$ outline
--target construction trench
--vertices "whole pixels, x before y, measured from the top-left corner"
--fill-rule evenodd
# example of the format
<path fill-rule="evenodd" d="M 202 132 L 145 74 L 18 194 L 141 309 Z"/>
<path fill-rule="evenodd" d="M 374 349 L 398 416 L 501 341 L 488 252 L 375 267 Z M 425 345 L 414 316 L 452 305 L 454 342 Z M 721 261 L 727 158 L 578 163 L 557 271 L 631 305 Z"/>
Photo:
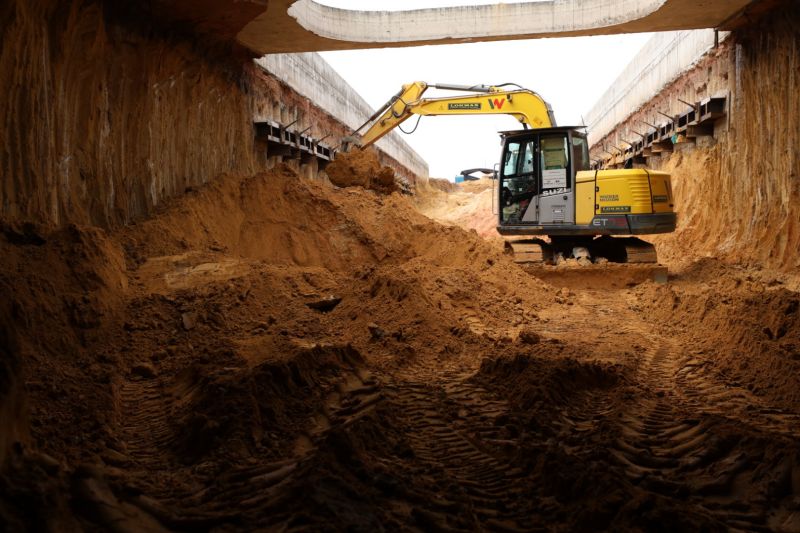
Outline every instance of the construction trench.
<path fill-rule="evenodd" d="M 800 531 L 800 173 L 796 148 L 800 143 L 800 11 L 794 2 L 774 2 L 744 18 L 728 37 L 594 143 L 593 158 L 612 156 L 657 110 L 680 116 L 679 98 L 691 104 L 724 94 L 724 114 L 669 146 L 631 148 L 629 155 L 673 174 L 678 231 L 652 239 L 669 277 L 656 282 L 645 266 L 625 265 L 522 267 L 511 260 L 495 232 L 490 179 L 457 186 L 425 177 L 426 163 L 394 141 L 344 157 L 330 157 L 349 125 L 277 73 L 280 64 L 260 65 L 230 38 L 242 24 L 234 17 L 181 18 L 189 8 L 179 1 L 143 5 L 64 0 L 13 0 L 0 9 L 0 118 L 0 528 L 4 531 L 473 530 Z M 231 3 L 243 11 L 264 9 L 255 3 Z"/>

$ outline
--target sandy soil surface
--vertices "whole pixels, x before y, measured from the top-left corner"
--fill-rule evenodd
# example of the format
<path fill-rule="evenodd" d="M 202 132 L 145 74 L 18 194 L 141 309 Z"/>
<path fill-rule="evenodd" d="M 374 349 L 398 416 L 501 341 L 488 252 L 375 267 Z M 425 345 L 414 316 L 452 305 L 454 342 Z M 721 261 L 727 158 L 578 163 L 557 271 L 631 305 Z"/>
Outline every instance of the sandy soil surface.
<path fill-rule="evenodd" d="M 480 236 L 499 243 L 501 238 L 496 230 L 497 222 L 497 215 L 493 214 L 493 180 L 486 178 L 475 181 L 469 181 L 459 184 L 453 184 L 444 180 L 437 180 L 427 183 L 417 184 L 417 193 L 414 200 L 416 207 L 425 215 L 443 224 L 460 226 L 468 230 L 475 230 Z"/>
<path fill-rule="evenodd" d="M 10 223 L 2 223 L 0 286 L 9 297 L 0 302 L 0 405 L 2 412 L 0 518 L 12 530 L 352 530 L 483 531 L 606 530 L 800 531 L 800 284 L 796 278 L 704 259 L 671 271 L 668 284 L 654 284 L 639 272 L 616 268 L 523 270 L 476 232 L 437 223 L 419 213 L 409 197 L 350 186 L 337 190 L 301 178 L 283 167 L 251 177 L 226 176 L 163 207 L 157 215 L 112 234 L 77 225 L 57 231 Z"/>
<path fill-rule="evenodd" d="M 325 172 L 330 182 L 339 187 L 360 187 L 377 191 L 384 194 L 388 194 L 398 190 L 395 180 L 395 175 L 392 169 L 380 164 L 373 148 L 364 150 L 354 149 L 348 153 L 341 154 L 325 168 Z"/>

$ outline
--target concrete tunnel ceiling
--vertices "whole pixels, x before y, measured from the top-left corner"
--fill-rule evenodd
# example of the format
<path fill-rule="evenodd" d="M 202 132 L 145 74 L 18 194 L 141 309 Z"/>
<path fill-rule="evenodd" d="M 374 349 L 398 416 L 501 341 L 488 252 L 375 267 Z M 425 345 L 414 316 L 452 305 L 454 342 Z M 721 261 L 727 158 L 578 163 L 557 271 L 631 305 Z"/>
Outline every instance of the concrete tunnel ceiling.
<path fill-rule="evenodd" d="M 549 1 L 434 8 L 399 11 L 358 11 L 327 6 L 313 0 L 274 0 L 267 3 L 267 10 L 245 25 L 237 36 L 237 40 L 246 47 L 260 54 L 462 43 L 466 42 L 627 33 L 720 27 L 740 13 L 753 0 L 709 0 L 702 2 L 695 0 L 553 0 Z"/>

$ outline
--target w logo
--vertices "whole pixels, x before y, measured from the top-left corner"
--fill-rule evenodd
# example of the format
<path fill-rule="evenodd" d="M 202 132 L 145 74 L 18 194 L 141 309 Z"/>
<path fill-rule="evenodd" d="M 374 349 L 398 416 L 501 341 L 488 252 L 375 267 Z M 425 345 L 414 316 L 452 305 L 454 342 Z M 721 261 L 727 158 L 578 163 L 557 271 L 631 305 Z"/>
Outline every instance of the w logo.
<path fill-rule="evenodd" d="M 505 98 L 501 98 L 501 99 L 496 98 L 494 99 L 489 99 L 489 104 L 491 109 L 502 109 L 503 106 L 506 100 Z"/>

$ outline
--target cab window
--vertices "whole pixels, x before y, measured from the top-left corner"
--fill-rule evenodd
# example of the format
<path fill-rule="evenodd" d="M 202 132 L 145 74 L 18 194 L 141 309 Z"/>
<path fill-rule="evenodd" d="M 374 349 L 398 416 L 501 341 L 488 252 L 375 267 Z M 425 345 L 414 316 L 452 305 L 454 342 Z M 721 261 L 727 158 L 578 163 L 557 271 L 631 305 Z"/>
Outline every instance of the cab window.
<path fill-rule="evenodd" d="M 540 142 L 541 149 L 540 156 L 541 179 L 543 193 L 565 191 L 570 187 L 569 170 L 568 166 L 569 160 L 569 155 L 566 136 L 561 135 L 557 136 L 543 136 Z"/>
<path fill-rule="evenodd" d="M 504 155 L 503 176 L 500 193 L 500 200 L 502 208 L 501 221 L 506 222 L 515 222 L 521 220 L 538 190 L 536 167 L 537 163 L 537 153 L 535 140 L 528 140 L 520 142 L 509 142 L 506 146 L 506 150 Z"/>
<path fill-rule="evenodd" d="M 509 143 L 505 155 L 503 174 L 507 176 L 516 174 L 517 163 L 519 158 L 520 143 Z"/>
<path fill-rule="evenodd" d="M 536 158 L 535 149 L 535 145 L 533 141 L 526 143 L 524 152 L 523 156 L 521 160 L 521 170 L 520 174 L 530 174 L 534 172 L 535 156 Z"/>
<path fill-rule="evenodd" d="M 586 138 L 572 135 L 572 158 L 574 169 L 575 171 L 588 170 L 590 166 L 588 144 Z"/>
<path fill-rule="evenodd" d="M 532 174 L 534 170 L 536 154 L 534 141 L 528 141 L 523 143 L 513 142 L 509 143 L 505 154 L 504 169 L 503 175 L 507 176 L 512 176 L 528 174 Z"/>

